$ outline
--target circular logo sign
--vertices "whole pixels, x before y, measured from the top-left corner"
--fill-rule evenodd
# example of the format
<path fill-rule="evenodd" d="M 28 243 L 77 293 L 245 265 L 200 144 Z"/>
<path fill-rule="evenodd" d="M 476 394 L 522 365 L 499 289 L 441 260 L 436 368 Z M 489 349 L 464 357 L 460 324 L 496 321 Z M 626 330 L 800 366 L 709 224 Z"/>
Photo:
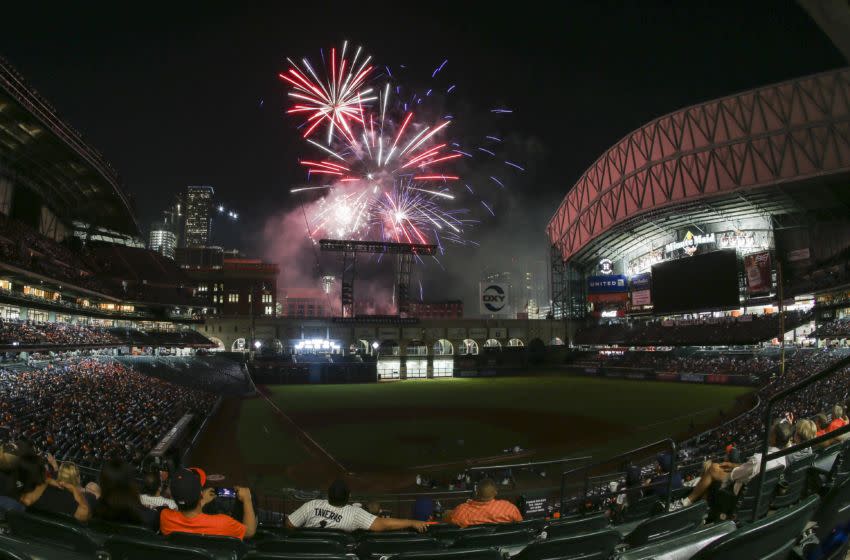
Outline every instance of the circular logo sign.
<path fill-rule="evenodd" d="M 486 309 L 492 312 L 498 312 L 504 308 L 506 304 L 506 297 L 505 292 L 500 285 L 491 285 L 484 289 L 482 296 L 482 300 Z"/>

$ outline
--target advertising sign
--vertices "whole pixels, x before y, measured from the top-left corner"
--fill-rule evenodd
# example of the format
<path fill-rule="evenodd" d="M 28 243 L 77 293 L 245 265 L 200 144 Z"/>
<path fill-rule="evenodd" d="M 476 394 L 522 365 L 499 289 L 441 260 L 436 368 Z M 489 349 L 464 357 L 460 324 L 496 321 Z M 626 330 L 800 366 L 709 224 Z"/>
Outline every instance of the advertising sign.
<path fill-rule="evenodd" d="M 626 276 L 622 275 L 615 275 L 600 275 L 588 277 L 588 293 L 609 293 L 624 292 L 628 291 L 628 282 Z"/>
<path fill-rule="evenodd" d="M 633 276 L 629 281 L 630 288 L 633 290 L 649 289 L 651 284 L 651 274 L 646 273 Z"/>
<path fill-rule="evenodd" d="M 651 294 L 650 290 L 645 289 L 643 290 L 633 291 L 631 294 L 631 302 L 632 306 L 643 306 L 651 304 Z"/>
<path fill-rule="evenodd" d="M 748 255 L 744 257 L 744 267 L 746 275 L 748 290 L 751 295 L 770 292 L 771 286 L 771 268 L 770 253 L 767 251 Z"/>
<path fill-rule="evenodd" d="M 715 233 L 695 235 L 688 230 L 684 237 L 681 241 L 673 242 L 666 244 L 664 250 L 667 256 L 681 249 L 685 254 L 692 256 L 697 250 L 700 245 L 715 243 Z"/>
<path fill-rule="evenodd" d="M 479 283 L 479 312 L 484 315 L 506 315 L 510 312 L 509 289 L 509 285 L 502 283 Z"/>

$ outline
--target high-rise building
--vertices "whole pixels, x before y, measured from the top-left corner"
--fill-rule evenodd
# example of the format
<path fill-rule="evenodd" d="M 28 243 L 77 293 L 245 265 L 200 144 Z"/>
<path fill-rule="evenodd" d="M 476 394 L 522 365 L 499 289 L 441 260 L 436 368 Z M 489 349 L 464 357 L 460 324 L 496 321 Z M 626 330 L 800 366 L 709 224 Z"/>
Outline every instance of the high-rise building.
<path fill-rule="evenodd" d="M 183 241 L 183 245 L 187 247 L 203 247 L 208 245 L 211 233 L 211 211 L 214 189 L 210 186 L 188 186 L 184 200 L 185 208 L 185 223 Z"/>
<path fill-rule="evenodd" d="M 177 242 L 177 237 L 174 231 L 164 222 L 154 222 L 151 226 L 148 248 L 159 253 L 168 258 L 174 259 Z"/>

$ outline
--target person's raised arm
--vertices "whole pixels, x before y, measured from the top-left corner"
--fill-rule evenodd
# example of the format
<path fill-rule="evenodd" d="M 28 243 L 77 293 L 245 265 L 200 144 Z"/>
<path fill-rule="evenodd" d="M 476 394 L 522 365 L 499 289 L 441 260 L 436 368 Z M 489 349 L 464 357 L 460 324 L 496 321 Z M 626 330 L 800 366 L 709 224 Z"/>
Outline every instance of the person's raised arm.
<path fill-rule="evenodd" d="M 376 517 L 369 529 L 371 531 L 378 532 L 400 530 L 409 529 L 413 529 L 421 533 L 427 531 L 427 522 L 409 519 L 386 518 Z"/>
<path fill-rule="evenodd" d="M 257 520 L 253 506 L 250 489 L 242 487 L 237 487 L 237 497 L 243 506 L 243 517 L 242 522 L 246 527 L 245 538 L 249 538 L 255 535 L 257 527 Z"/>
<path fill-rule="evenodd" d="M 91 512 L 87 501 L 78 487 L 72 484 L 64 482 L 59 482 L 58 486 L 66 491 L 68 491 L 72 494 L 77 505 L 77 507 L 74 513 L 74 518 L 81 522 L 85 522 L 89 520 L 91 516 Z"/>

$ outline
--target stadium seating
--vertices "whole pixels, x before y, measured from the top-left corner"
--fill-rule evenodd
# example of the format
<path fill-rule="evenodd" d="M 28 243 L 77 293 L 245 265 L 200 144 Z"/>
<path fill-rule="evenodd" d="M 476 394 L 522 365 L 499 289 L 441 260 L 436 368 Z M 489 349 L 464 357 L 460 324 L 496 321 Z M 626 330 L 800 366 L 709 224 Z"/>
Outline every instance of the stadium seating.
<path fill-rule="evenodd" d="M 759 521 L 745 526 L 716 540 L 695 554 L 690 560 L 751 560 L 755 558 L 787 558 L 786 551 L 790 550 L 802 533 L 803 529 L 815 513 L 820 501 L 819 496 L 811 496 L 803 501 L 797 506 L 793 506 Z"/>
<path fill-rule="evenodd" d="M 428 528 L 428 534 L 447 546 L 452 544 L 458 539 L 467 536 L 483 534 L 487 534 L 493 532 L 493 527 L 487 526 L 475 526 L 467 528 L 462 528 L 451 525 L 435 525 Z"/>
<path fill-rule="evenodd" d="M 217 560 L 216 556 L 209 551 L 197 548 L 190 548 L 179 546 L 166 542 L 160 542 L 122 537 L 114 537 L 107 540 L 104 546 L 105 551 L 109 554 L 110 560 L 149 560 L 153 558 L 160 560 Z"/>
<path fill-rule="evenodd" d="M 779 481 L 783 474 L 784 469 L 780 468 L 776 468 L 767 471 L 762 477 L 761 488 L 757 483 L 757 479 L 754 479 L 744 486 L 738 496 L 734 513 L 738 522 L 748 522 L 752 520 L 755 511 L 755 519 L 760 519 L 766 515 L 769 509 L 773 496 L 776 491 Z M 757 498 L 760 494 L 761 498 L 758 505 L 758 511 L 755 510 Z"/>
<path fill-rule="evenodd" d="M 338 543 L 347 548 L 353 547 L 357 541 L 353 535 L 340 531 L 320 529 L 299 529 L 296 531 L 287 531 L 282 534 L 288 539 L 322 539 L 331 540 Z"/>
<path fill-rule="evenodd" d="M 573 536 L 548 539 L 530 544 L 513 558 L 517 560 L 546 560 L 568 558 L 574 558 L 584 560 L 607 560 L 621 540 L 620 534 L 616 531 L 608 529 L 598 531 L 578 534 Z"/>
<path fill-rule="evenodd" d="M 643 546 L 632 548 L 615 555 L 615 560 L 676 560 L 689 558 L 698 551 L 719 538 L 736 530 L 736 525 L 731 520 L 704 526 L 693 530 L 686 534 L 654 542 Z"/>
<path fill-rule="evenodd" d="M 212 552 L 221 560 L 237 560 L 243 556 L 248 552 L 248 547 L 240 540 L 232 537 L 200 535 L 178 532 L 174 532 L 168 535 L 167 540 L 174 545 L 189 548 L 197 548 Z"/>
<path fill-rule="evenodd" d="M 258 542 L 256 546 L 257 550 L 264 553 L 304 553 L 341 554 L 346 552 L 346 547 L 337 541 L 329 539 L 309 538 L 300 538 L 298 539 L 277 539 Z"/>
<path fill-rule="evenodd" d="M 533 541 L 535 537 L 534 532 L 527 529 L 516 529 L 510 531 L 496 532 L 485 534 L 463 536 L 455 541 L 452 547 L 457 549 L 476 548 L 496 548 L 510 555 L 514 555 Z"/>
<path fill-rule="evenodd" d="M 492 548 L 479 548 L 477 549 L 446 550 L 404 553 L 392 556 L 390 560 L 503 560 L 504 557 L 499 550 Z"/>
<path fill-rule="evenodd" d="M 544 529 L 548 538 L 554 538 L 574 535 L 580 533 L 600 530 L 606 528 L 610 522 L 604 514 L 599 514 L 578 518 L 564 518 L 557 520 L 550 520 Z"/>
<path fill-rule="evenodd" d="M 798 502 L 802 497 L 807 485 L 809 475 L 815 459 L 814 454 L 810 456 L 798 459 L 788 466 L 783 473 L 780 484 L 777 489 L 772 501 L 771 508 L 778 509 L 792 505 Z"/>
<path fill-rule="evenodd" d="M 821 506 L 815 514 L 812 520 L 817 524 L 815 528 L 815 533 L 819 540 L 824 541 L 830 534 L 836 526 L 844 525 L 850 522 L 850 478 L 840 484 L 830 489 L 823 497 Z"/>
<path fill-rule="evenodd" d="M 688 507 L 660 514 L 649 518 L 641 523 L 624 538 L 625 543 L 634 547 L 677 536 L 688 532 L 701 525 L 708 511 L 708 507 L 704 500 Z"/>
<path fill-rule="evenodd" d="M 429 537 L 418 537 L 414 538 L 406 538 L 384 539 L 366 538 L 356 547 L 356 552 L 359 557 L 364 560 L 375 558 L 379 558 L 382 556 L 402 553 L 407 552 L 419 552 L 439 549 L 441 546 L 437 540 Z"/>
<path fill-rule="evenodd" d="M 62 519 L 58 517 L 49 517 L 30 513 L 14 512 L 7 512 L 7 519 L 12 535 L 18 538 L 43 544 L 83 555 L 94 556 L 99 548 L 99 546 L 89 533 L 73 519 Z"/>

